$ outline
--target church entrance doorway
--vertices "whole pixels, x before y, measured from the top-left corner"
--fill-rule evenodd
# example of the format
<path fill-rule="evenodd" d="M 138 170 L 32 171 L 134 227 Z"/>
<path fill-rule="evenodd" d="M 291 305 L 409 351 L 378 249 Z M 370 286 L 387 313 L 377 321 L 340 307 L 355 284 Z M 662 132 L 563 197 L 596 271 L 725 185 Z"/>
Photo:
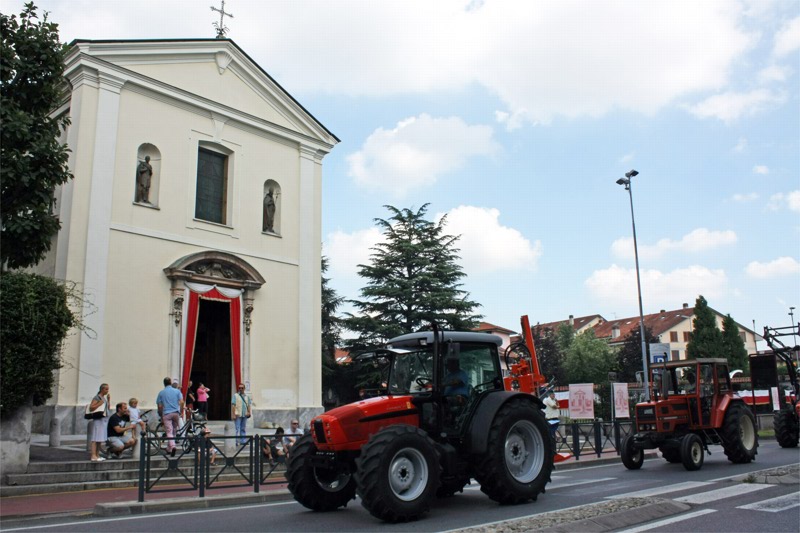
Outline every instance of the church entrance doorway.
<path fill-rule="evenodd" d="M 208 405 L 208 419 L 213 420 L 230 420 L 231 410 L 230 404 L 233 388 L 233 380 L 230 321 L 230 303 L 200 298 L 195 348 L 190 378 L 196 388 L 200 382 L 210 389 Z"/>

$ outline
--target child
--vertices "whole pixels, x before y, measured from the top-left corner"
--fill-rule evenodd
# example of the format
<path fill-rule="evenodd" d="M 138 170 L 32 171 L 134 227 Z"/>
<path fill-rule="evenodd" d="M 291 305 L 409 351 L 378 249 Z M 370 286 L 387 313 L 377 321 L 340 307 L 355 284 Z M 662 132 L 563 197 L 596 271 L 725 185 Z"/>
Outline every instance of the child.
<path fill-rule="evenodd" d="M 145 422 L 141 418 L 140 412 L 138 408 L 138 399 L 134 397 L 129 399 L 128 406 L 130 421 L 131 426 L 138 424 L 140 427 L 140 434 L 142 434 L 146 431 Z M 134 434 L 134 436 L 138 436 L 138 434 Z"/>

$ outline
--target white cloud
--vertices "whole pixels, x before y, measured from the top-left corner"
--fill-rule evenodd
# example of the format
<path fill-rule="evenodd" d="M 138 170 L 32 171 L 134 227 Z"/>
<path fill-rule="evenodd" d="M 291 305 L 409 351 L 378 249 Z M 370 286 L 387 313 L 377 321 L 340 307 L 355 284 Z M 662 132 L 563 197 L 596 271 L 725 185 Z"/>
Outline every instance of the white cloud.
<path fill-rule="evenodd" d="M 657 270 L 641 270 L 642 292 L 643 300 L 649 302 L 662 302 L 657 305 L 668 305 L 664 302 L 683 302 L 692 301 L 701 293 L 707 298 L 717 298 L 723 296 L 728 289 L 728 280 L 724 270 L 695 265 L 665 273 Z M 614 264 L 607 269 L 594 271 L 584 283 L 591 296 L 607 305 L 636 305 L 638 295 L 637 290 L 635 269 L 625 269 Z"/>
<path fill-rule="evenodd" d="M 374 227 L 350 233 L 339 231 L 329 234 L 324 245 L 324 254 L 329 258 L 329 267 L 328 276 L 334 278 L 339 282 L 343 280 L 355 280 L 358 276 L 358 264 L 369 264 L 373 246 L 385 240 L 381 231 Z"/>
<path fill-rule="evenodd" d="M 777 193 L 771 196 L 767 206 L 767 208 L 773 211 L 777 211 L 782 209 L 785 207 L 792 211 L 800 212 L 800 190 L 796 190 L 788 193 Z"/>
<path fill-rule="evenodd" d="M 733 149 L 733 151 L 738 152 L 742 152 L 746 149 L 748 142 L 746 138 L 739 138 L 739 139 L 736 145 Z"/>
<path fill-rule="evenodd" d="M 752 192 L 747 194 L 739 193 L 734 194 L 731 198 L 732 201 L 740 203 L 745 203 L 757 200 L 759 197 L 758 193 Z"/>
<path fill-rule="evenodd" d="M 505 271 L 534 270 L 542 253 L 542 246 L 539 240 L 532 243 L 517 230 L 503 225 L 499 221 L 500 211 L 495 208 L 486 208 L 470 206 L 460 206 L 448 211 L 445 231 L 451 235 L 461 235 L 456 245 L 460 250 L 461 264 L 467 274 L 482 274 Z M 443 216 L 440 212 L 434 219 L 438 221 Z"/>
<path fill-rule="evenodd" d="M 762 88 L 743 93 L 730 91 L 714 95 L 696 104 L 684 106 L 690 113 L 699 118 L 716 118 L 728 124 L 733 122 L 743 116 L 751 116 L 763 110 L 777 107 L 786 101 L 786 94 Z"/>
<path fill-rule="evenodd" d="M 786 81 L 791 70 L 789 67 L 780 66 L 778 65 L 772 65 L 759 71 L 758 76 L 758 80 L 763 84 L 774 82 L 781 82 Z"/>
<path fill-rule="evenodd" d="M 349 174 L 360 185 L 369 189 L 389 191 L 396 196 L 401 197 L 411 190 L 433 185 L 439 177 L 462 167 L 470 157 L 494 155 L 500 148 L 494 140 L 492 127 L 480 125 L 468 125 L 458 117 L 434 118 L 426 114 L 422 114 L 417 117 L 411 117 L 399 122 L 392 130 L 377 129 L 365 141 L 360 150 L 348 156 Z"/>
<path fill-rule="evenodd" d="M 631 162 L 634 158 L 635 154 L 636 153 L 632 152 L 622 156 L 619 160 L 620 163 L 626 163 Z"/>
<path fill-rule="evenodd" d="M 656 259 L 666 254 L 677 252 L 682 253 L 698 253 L 737 243 L 737 236 L 735 232 L 730 230 L 722 231 L 715 231 L 704 228 L 698 228 L 683 236 L 678 242 L 668 238 L 661 239 L 655 245 L 639 245 L 639 257 L 645 259 Z M 611 248 L 614 255 L 621 258 L 632 259 L 634 255 L 633 238 L 622 238 L 614 241 Z"/>
<path fill-rule="evenodd" d="M 599 116 L 617 109 L 650 114 L 679 99 L 707 91 L 721 91 L 729 81 L 734 66 L 758 43 L 758 33 L 746 31 L 741 4 L 725 0 L 692 2 L 656 1 L 644 2 L 596 1 L 589 10 L 585 1 L 570 0 L 546 2 L 405 0 L 392 2 L 334 2 L 318 0 L 299 2 L 264 2 L 253 0 L 238 0 L 230 6 L 236 17 L 227 23 L 236 42 L 294 95 L 321 93 L 355 96 L 378 96 L 457 91 L 476 84 L 501 98 L 508 118 L 543 124 L 557 117 Z M 186 2 L 112 2 L 43 0 L 43 9 L 58 7 L 53 19 L 60 23 L 62 41 L 77 38 L 109 39 L 214 36 L 209 17 L 187 16 Z M 112 17 L 118 24 L 105 24 Z"/>
<path fill-rule="evenodd" d="M 763 263 L 756 261 L 749 263 L 745 269 L 746 273 L 753 278 L 764 279 L 800 274 L 800 262 L 791 257 L 781 257 L 767 263 Z"/>
<path fill-rule="evenodd" d="M 775 36 L 773 53 L 777 56 L 782 56 L 800 49 L 800 16 L 785 24 Z"/>
<path fill-rule="evenodd" d="M 765 165 L 757 165 L 753 167 L 753 173 L 762 175 L 766 175 L 769 174 L 769 168 Z"/>

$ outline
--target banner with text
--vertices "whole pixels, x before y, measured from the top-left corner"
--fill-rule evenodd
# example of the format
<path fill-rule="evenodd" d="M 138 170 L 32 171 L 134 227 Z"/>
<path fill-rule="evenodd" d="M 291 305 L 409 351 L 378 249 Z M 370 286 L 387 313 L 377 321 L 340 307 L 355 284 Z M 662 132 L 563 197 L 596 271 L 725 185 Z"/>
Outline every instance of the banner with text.
<path fill-rule="evenodd" d="M 569 384 L 569 415 L 571 419 L 594 419 L 594 399 L 593 384 Z"/>

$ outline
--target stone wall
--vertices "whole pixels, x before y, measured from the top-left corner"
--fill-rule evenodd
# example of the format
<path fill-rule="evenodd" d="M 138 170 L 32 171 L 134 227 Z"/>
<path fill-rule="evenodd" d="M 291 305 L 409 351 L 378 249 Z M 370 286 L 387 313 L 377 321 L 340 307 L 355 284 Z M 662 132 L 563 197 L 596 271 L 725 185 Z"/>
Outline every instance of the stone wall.
<path fill-rule="evenodd" d="M 29 465 L 32 410 L 30 402 L 12 415 L 3 419 L 0 425 L 0 466 L 3 474 L 26 472 Z"/>

